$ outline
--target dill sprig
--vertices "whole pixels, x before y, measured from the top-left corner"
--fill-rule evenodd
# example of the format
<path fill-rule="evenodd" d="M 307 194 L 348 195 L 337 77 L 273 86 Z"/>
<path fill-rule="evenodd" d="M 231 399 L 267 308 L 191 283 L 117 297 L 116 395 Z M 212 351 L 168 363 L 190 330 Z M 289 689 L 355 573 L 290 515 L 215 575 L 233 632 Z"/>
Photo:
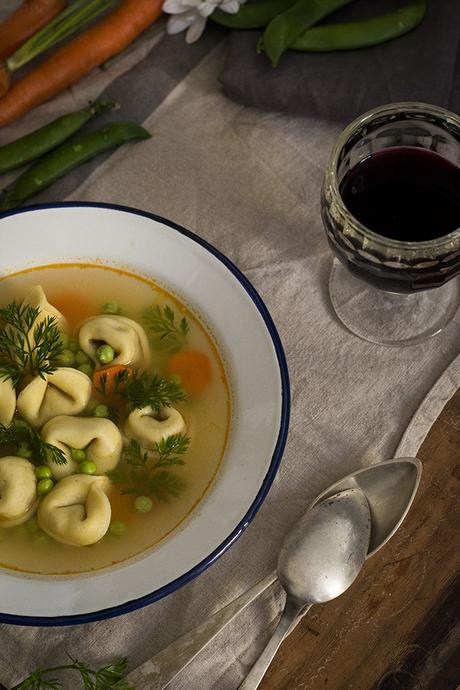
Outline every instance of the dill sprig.
<path fill-rule="evenodd" d="M 124 485 L 120 492 L 121 494 L 146 495 L 151 495 L 162 501 L 167 501 L 172 497 L 178 497 L 185 487 L 184 481 L 172 472 L 164 469 L 165 467 L 185 465 L 184 460 L 178 456 L 186 452 L 190 443 L 190 438 L 184 434 L 175 434 L 156 443 L 153 451 L 157 457 L 148 452 L 143 450 L 137 441 L 131 440 L 125 447 L 123 453 L 123 461 L 127 467 L 113 470 L 107 473 L 113 483 Z M 128 466 L 133 468 L 128 472 Z"/>
<path fill-rule="evenodd" d="M 126 670 L 127 662 L 127 658 L 122 658 L 115 663 L 104 666 L 98 670 L 94 670 L 84 663 L 70 657 L 71 663 L 34 671 L 22 681 L 11 689 L 14 690 L 59 690 L 64 687 L 61 682 L 57 678 L 52 676 L 47 678 L 51 674 L 64 671 L 74 671 L 79 673 L 82 683 L 81 687 L 85 690 L 136 690 L 123 676 Z"/>
<path fill-rule="evenodd" d="M 160 376 L 146 372 L 140 372 L 136 370 L 122 369 L 113 376 L 113 388 L 110 393 L 119 396 L 135 408 L 151 407 L 155 413 L 160 413 L 163 408 L 170 406 L 185 399 L 185 393 L 177 383 Z M 104 395 L 108 395 L 107 386 L 107 374 L 102 374 L 99 380 L 98 391 Z"/>
<path fill-rule="evenodd" d="M 158 344 L 162 344 L 167 347 L 170 351 L 179 351 L 185 342 L 190 329 L 187 319 L 183 316 L 176 325 L 174 312 L 167 304 L 163 309 L 157 305 L 146 310 L 143 317 L 144 322 L 149 329 L 156 337 Z"/>
<path fill-rule="evenodd" d="M 0 309 L 0 320 L 2 324 L 0 328 L 0 379 L 11 379 L 14 386 L 18 387 L 24 376 L 34 376 L 38 375 L 43 378 L 56 370 L 59 356 L 63 353 L 63 345 L 61 336 L 55 317 L 47 317 L 36 323 L 40 313 L 40 309 L 29 305 L 23 305 L 13 302 Z"/>
<path fill-rule="evenodd" d="M 39 461 L 39 464 L 45 464 L 49 462 L 53 462 L 59 465 L 66 464 L 67 460 L 63 451 L 59 448 L 51 444 L 44 441 L 36 430 L 23 421 L 17 421 L 8 426 L 0 424 L 0 445 L 6 445 L 16 447 L 16 452 L 25 444 L 31 447 L 33 457 Z"/>

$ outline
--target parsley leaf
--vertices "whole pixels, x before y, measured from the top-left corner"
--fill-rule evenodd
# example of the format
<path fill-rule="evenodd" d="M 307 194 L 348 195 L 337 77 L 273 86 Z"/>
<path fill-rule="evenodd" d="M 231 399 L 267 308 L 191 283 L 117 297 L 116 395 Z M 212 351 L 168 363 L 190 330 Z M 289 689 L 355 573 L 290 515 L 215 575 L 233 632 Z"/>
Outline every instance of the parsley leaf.
<path fill-rule="evenodd" d="M 176 325 L 174 311 L 167 305 L 162 309 L 158 305 L 148 309 L 144 314 L 143 320 L 146 325 L 156 337 L 156 345 L 164 347 L 170 351 L 175 352 L 181 349 L 185 343 L 190 329 L 186 318 L 182 317 Z"/>
<path fill-rule="evenodd" d="M 63 343 L 55 317 L 47 317 L 36 323 L 40 313 L 40 309 L 29 305 L 21 305 L 14 302 L 0 309 L 0 320 L 3 324 L 0 328 L 0 379 L 11 379 L 14 386 L 18 388 L 24 376 L 39 376 L 43 378 L 56 370 L 59 356 L 63 353 Z"/>
<path fill-rule="evenodd" d="M 117 395 L 130 404 L 135 408 L 150 406 L 155 413 L 159 414 L 164 407 L 168 407 L 185 399 L 185 393 L 177 383 L 155 374 L 151 374 L 145 371 L 141 372 L 136 370 L 122 369 L 116 373 L 113 379 L 113 389 L 110 394 Z M 97 391 L 104 395 L 108 394 L 107 386 L 108 382 L 107 374 L 101 374 Z"/>
<path fill-rule="evenodd" d="M 67 460 L 63 451 L 59 448 L 43 440 L 37 430 L 33 428 L 23 421 L 17 421 L 8 426 L 0 424 L 0 445 L 10 445 L 15 447 L 17 452 L 19 447 L 25 444 L 29 446 L 33 454 L 40 464 L 46 464 L 51 461 L 59 465 L 66 464 Z"/>
<path fill-rule="evenodd" d="M 55 672 L 70 671 L 74 671 L 80 674 L 80 678 L 83 684 L 81 687 L 85 690 L 135 690 L 123 676 L 126 670 L 127 662 L 127 658 L 122 658 L 115 663 L 104 666 L 98 670 L 93 670 L 86 664 L 70 658 L 72 663 L 35 671 L 18 684 L 11 690 L 61 690 L 62 684 L 59 680 L 53 677 L 49 678 L 44 677 Z"/>

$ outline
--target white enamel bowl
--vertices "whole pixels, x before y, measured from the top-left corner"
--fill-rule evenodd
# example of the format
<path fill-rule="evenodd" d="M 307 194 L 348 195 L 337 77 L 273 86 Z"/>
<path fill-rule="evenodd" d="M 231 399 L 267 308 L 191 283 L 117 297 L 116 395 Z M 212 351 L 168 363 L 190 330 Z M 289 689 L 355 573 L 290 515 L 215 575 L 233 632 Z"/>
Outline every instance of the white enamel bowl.
<path fill-rule="evenodd" d="M 231 387 L 233 410 L 229 441 L 221 468 L 213 485 L 191 516 L 177 531 L 142 558 L 91 574 L 62 577 L 25 576 L 7 569 L 0 569 L 0 620 L 9 623 L 37 625 L 60 625 L 82 623 L 126 613 L 167 595 L 205 570 L 235 541 L 254 516 L 265 497 L 277 471 L 286 439 L 289 417 L 289 383 L 285 358 L 278 335 L 265 306 L 249 282 L 229 260 L 200 238 L 168 221 L 134 209 L 93 204 L 61 204 L 13 212 L 0 219 L 1 258 L 0 267 L 2 276 L 25 268 L 59 262 L 93 262 L 101 259 L 106 265 L 126 268 L 136 273 L 150 276 L 183 298 L 209 326 L 217 341 L 224 358 Z"/>

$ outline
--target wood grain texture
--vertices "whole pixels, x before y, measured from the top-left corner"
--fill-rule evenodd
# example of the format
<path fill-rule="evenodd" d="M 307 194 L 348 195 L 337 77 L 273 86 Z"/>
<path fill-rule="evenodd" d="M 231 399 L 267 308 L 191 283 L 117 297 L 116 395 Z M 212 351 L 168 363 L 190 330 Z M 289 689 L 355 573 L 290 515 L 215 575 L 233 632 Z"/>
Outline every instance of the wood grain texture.
<path fill-rule="evenodd" d="M 411 511 L 399 531 L 385 547 L 367 562 L 356 582 L 344 595 L 327 605 L 314 607 L 282 645 L 261 685 L 260 690 L 454 690 L 460 685 L 460 510 L 459 504 L 460 472 L 460 389 L 446 406 L 430 431 L 418 454 L 423 463 L 422 480 Z"/>

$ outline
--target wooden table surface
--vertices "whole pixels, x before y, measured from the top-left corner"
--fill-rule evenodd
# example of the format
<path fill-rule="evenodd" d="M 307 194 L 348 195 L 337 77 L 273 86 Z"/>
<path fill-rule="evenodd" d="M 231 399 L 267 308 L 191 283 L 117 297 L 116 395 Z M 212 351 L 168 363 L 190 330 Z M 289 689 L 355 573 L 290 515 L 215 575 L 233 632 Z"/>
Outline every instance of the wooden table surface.
<path fill-rule="evenodd" d="M 460 688 L 460 514 L 459 498 L 460 476 L 460 389 L 445 407 L 417 454 L 424 466 L 421 483 L 411 510 L 401 528 L 387 545 L 366 563 L 356 582 L 344 595 L 326 605 L 314 607 L 282 645 L 261 685 L 260 690 L 453 690 Z"/>

